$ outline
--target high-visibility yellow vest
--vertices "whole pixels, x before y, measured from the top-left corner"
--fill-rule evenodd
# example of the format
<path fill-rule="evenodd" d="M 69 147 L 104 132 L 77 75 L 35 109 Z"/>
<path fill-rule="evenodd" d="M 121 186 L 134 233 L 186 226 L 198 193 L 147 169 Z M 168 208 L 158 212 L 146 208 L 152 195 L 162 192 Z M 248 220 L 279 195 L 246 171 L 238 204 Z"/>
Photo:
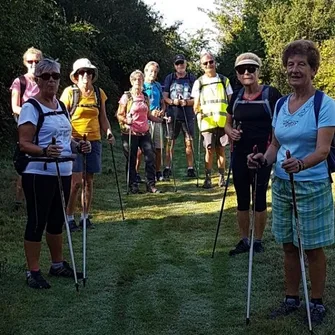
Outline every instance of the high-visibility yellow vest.
<path fill-rule="evenodd" d="M 228 97 L 226 91 L 226 89 L 229 84 L 229 79 L 219 74 L 219 78 L 215 81 L 211 83 L 205 84 L 202 83 L 204 77 L 199 77 L 199 82 L 200 102 L 202 117 L 200 128 L 201 132 L 216 128 L 218 127 L 223 128 L 226 122 L 228 102 Z"/>

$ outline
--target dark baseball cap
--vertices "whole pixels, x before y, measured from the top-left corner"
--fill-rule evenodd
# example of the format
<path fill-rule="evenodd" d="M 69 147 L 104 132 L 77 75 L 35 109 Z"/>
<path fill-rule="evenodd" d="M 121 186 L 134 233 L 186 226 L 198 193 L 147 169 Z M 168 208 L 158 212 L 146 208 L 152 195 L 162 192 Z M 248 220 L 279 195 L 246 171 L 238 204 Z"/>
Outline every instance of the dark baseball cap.
<path fill-rule="evenodd" d="M 174 63 L 176 63 L 178 61 L 186 61 L 185 56 L 181 54 L 177 54 L 174 58 Z"/>

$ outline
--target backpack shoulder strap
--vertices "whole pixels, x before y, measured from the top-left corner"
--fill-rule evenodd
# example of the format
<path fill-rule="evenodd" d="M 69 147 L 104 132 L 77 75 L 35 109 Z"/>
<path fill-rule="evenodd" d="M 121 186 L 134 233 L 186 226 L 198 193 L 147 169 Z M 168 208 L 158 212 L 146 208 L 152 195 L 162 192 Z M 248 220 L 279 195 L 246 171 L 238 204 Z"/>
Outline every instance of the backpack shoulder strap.
<path fill-rule="evenodd" d="M 262 99 L 264 102 L 266 111 L 267 111 L 270 116 L 271 120 L 273 116 L 273 115 L 269 100 L 270 88 L 268 85 L 264 85 L 264 87 L 262 91 Z"/>
<path fill-rule="evenodd" d="M 98 86 L 93 85 L 95 97 L 98 109 L 100 110 L 101 104 L 101 94 L 100 90 Z"/>
<path fill-rule="evenodd" d="M 44 121 L 44 114 L 40 105 L 35 99 L 29 99 L 25 102 L 32 104 L 34 107 L 38 112 L 39 113 L 38 120 L 36 128 L 35 137 L 35 144 L 38 145 L 39 143 L 39 133 Z"/>
<path fill-rule="evenodd" d="M 25 93 L 26 87 L 26 79 L 24 75 L 20 75 L 22 76 L 19 76 L 20 88 L 20 105 L 22 106 L 23 101 L 22 101 L 24 93 Z"/>
<path fill-rule="evenodd" d="M 232 110 L 232 114 L 233 116 L 236 109 L 237 105 L 242 98 L 245 90 L 243 86 L 239 91 L 233 105 Z"/>
<path fill-rule="evenodd" d="M 314 110 L 316 122 L 316 125 L 318 125 L 319 114 L 321 107 L 323 99 L 324 93 L 322 91 L 318 90 L 315 91 L 314 100 Z"/>
<path fill-rule="evenodd" d="M 69 114 L 64 103 L 60 100 L 57 99 L 57 100 L 59 104 L 62 109 L 62 111 L 66 116 L 69 120 Z"/>
<path fill-rule="evenodd" d="M 282 97 L 277 101 L 277 103 L 275 109 L 275 113 L 277 117 L 278 115 L 280 110 L 286 100 L 288 99 L 289 95 L 287 95 Z"/>
<path fill-rule="evenodd" d="M 72 117 L 78 105 L 80 96 L 80 91 L 77 85 L 73 85 L 71 86 L 72 92 L 72 100 L 71 105 L 69 111 L 70 117 Z"/>
<path fill-rule="evenodd" d="M 133 99 L 132 95 L 130 91 L 126 91 L 123 93 L 127 95 L 127 100 L 128 98 L 126 112 L 128 114 L 130 111 L 131 107 L 133 103 Z"/>

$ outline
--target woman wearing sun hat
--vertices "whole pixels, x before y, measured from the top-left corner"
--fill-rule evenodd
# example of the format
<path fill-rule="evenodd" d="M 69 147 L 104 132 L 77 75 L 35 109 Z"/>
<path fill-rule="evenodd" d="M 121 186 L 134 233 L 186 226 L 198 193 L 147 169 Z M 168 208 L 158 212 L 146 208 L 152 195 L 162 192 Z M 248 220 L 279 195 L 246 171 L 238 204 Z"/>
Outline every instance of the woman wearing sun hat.
<path fill-rule="evenodd" d="M 259 79 L 261 64 L 261 60 L 255 53 L 243 53 L 236 58 L 235 65 L 236 74 L 238 79 L 242 85 L 242 88 L 234 93 L 227 109 L 228 114 L 225 129 L 226 134 L 234 141 L 234 153 L 232 165 L 234 187 L 237 195 L 237 219 L 240 235 L 240 241 L 228 254 L 232 256 L 242 253 L 248 252 L 250 247 L 249 238 L 249 227 L 250 185 L 252 182 L 252 177 L 247 165 L 247 155 L 253 152 L 253 148 L 256 144 L 259 151 L 264 153 L 271 140 L 272 129 L 271 122 L 276 102 L 281 96 L 280 92 L 275 88 L 270 86 L 260 84 Z M 271 171 L 271 166 L 259 170 L 256 194 L 255 237 L 254 252 L 263 252 L 262 238 L 267 219 L 266 200 L 266 193 Z"/>
<path fill-rule="evenodd" d="M 88 218 L 88 215 L 92 200 L 93 190 L 93 177 L 95 173 L 101 172 L 101 130 L 106 133 L 109 143 L 114 144 L 115 140 L 111 130 L 111 127 L 106 114 L 105 104 L 107 97 L 103 90 L 93 85 L 96 81 L 98 77 L 98 69 L 86 58 L 82 58 L 75 61 L 73 65 L 73 70 L 69 76 L 74 85 L 67 87 L 62 94 L 61 99 L 69 110 L 71 116 L 72 130 L 72 135 L 74 139 L 79 141 L 86 135 L 87 139 L 92 145 L 91 153 L 86 155 L 86 212 L 81 214 L 80 225 L 81 227 L 85 214 L 87 226 L 92 228 L 92 224 Z M 71 232 L 80 229 L 76 224 L 74 219 L 74 215 L 79 189 L 83 182 L 82 178 L 83 166 L 82 156 L 78 158 L 73 165 L 73 169 L 71 191 L 67 211 Z"/>

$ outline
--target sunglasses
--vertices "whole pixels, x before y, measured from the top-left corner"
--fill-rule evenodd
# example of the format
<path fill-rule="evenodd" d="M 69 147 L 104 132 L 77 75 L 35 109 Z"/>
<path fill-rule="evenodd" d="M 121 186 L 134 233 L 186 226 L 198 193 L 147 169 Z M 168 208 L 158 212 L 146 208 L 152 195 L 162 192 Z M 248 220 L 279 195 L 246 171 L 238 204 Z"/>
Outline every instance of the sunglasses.
<path fill-rule="evenodd" d="M 184 61 L 182 60 L 178 61 L 177 62 L 176 60 L 175 65 L 180 65 L 184 64 Z"/>
<path fill-rule="evenodd" d="M 255 73 L 257 69 L 257 67 L 252 65 L 244 65 L 242 66 L 238 66 L 236 69 L 237 72 L 241 75 L 245 73 L 246 70 L 249 73 Z"/>
<path fill-rule="evenodd" d="M 206 66 L 209 64 L 211 65 L 214 64 L 214 60 L 210 60 L 202 63 L 205 67 Z"/>
<path fill-rule="evenodd" d="M 40 75 L 36 77 L 38 77 L 45 81 L 46 81 L 50 80 L 51 76 L 54 80 L 59 80 L 61 76 L 60 73 L 43 73 Z"/>
<path fill-rule="evenodd" d="M 38 64 L 39 62 L 39 60 L 27 60 L 26 62 L 29 64 L 34 64 L 32 63 Z"/>
<path fill-rule="evenodd" d="M 77 74 L 83 76 L 84 76 L 84 75 L 86 72 L 88 76 L 95 74 L 94 73 L 94 71 L 89 69 L 82 69 L 78 71 Z"/>

